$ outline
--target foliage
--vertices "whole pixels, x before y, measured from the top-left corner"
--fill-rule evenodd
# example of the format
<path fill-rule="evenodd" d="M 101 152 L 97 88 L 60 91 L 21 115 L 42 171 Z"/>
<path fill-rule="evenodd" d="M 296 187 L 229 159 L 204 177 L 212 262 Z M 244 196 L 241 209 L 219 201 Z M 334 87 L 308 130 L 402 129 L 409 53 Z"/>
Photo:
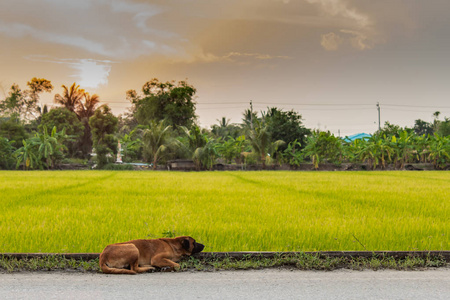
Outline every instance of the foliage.
<path fill-rule="evenodd" d="M 128 91 L 128 94 L 131 99 L 132 103 L 135 107 L 135 116 L 139 124 L 147 125 L 152 121 L 158 122 L 165 119 L 169 126 L 183 126 L 190 127 L 196 119 L 195 112 L 195 102 L 193 98 L 197 90 L 185 81 L 179 81 L 177 85 L 173 82 L 161 82 L 155 78 L 146 83 L 142 88 L 143 96 L 138 96 L 135 91 Z"/>
<path fill-rule="evenodd" d="M 162 120 L 158 122 L 152 120 L 146 127 L 143 132 L 143 146 L 144 144 L 143 155 L 145 160 L 153 164 L 153 169 L 156 169 L 158 161 L 160 161 L 165 153 L 171 145 L 177 142 L 172 136 L 172 131 L 171 133 L 172 125 L 166 125 L 164 121 Z"/>
<path fill-rule="evenodd" d="M 179 127 L 180 132 L 181 130 L 182 136 L 178 139 L 181 144 L 188 154 L 188 158 L 192 158 L 194 153 L 198 148 L 203 147 L 207 144 L 208 140 L 207 135 L 202 133 L 200 128 L 194 124 L 190 129 L 184 126 Z"/>
<path fill-rule="evenodd" d="M 386 121 L 383 127 L 379 130 L 375 132 L 375 135 L 377 135 L 381 137 L 385 136 L 387 137 L 396 135 L 400 132 L 407 131 L 412 131 L 412 129 L 404 128 L 400 127 L 399 125 L 393 124 L 387 121 Z"/>
<path fill-rule="evenodd" d="M 242 129 L 239 125 L 235 124 L 230 124 L 229 122 L 230 120 L 225 118 L 223 116 L 221 120 L 217 120 L 219 124 L 215 124 L 211 126 L 211 133 L 216 137 L 220 137 L 223 139 L 230 137 L 234 139 L 236 139 L 240 136 L 242 135 Z"/>
<path fill-rule="evenodd" d="M 217 140 L 217 154 L 218 154 L 225 159 L 227 163 L 231 164 L 234 159 L 236 163 L 240 163 L 241 154 L 244 150 L 246 141 L 244 135 L 237 137 L 236 139 L 230 136 L 225 140 Z"/>
<path fill-rule="evenodd" d="M 44 128 L 51 128 L 56 127 L 57 132 L 64 131 L 67 135 L 67 139 L 65 139 L 64 144 L 67 148 L 70 156 L 73 157 L 76 155 L 81 141 L 80 140 L 84 133 L 84 127 L 81 121 L 80 122 L 75 113 L 70 111 L 64 107 L 59 107 L 57 108 L 53 108 L 47 113 L 43 114 L 41 119 L 41 123 L 38 128 L 39 132 L 43 132 Z"/>
<path fill-rule="evenodd" d="M 429 123 L 420 119 L 416 119 L 415 122 L 413 129 L 415 134 L 419 136 L 426 135 L 432 135 L 434 132 L 434 127 L 432 123 Z"/>
<path fill-rule="evenodd" d="M 56 103 L 62 105 L 70 111 L 75 112 L 80 104 L 81 100 L 84 95 L 84 90 L 79 88 L 81 87 L 75 83 L 73 83 L 72 86 L 68 87 L 64 85 L 62 85 L 63 91 L 62 95 L 57 93 L 54 97 L 55 104 Z"/>
<path fill-rule="evenodd" d="M 301 151 L 301 143 L 296 140 L 293 140 L 295 141 L 289 143 L 285 150 L 282 153 L 282 157 L 283 161 L 291 166 L 297 166 L 297 167 L 302 163 L 304 159 L 303 154 Z"/>
<path fill-rule="evenodd" d="M 130 162 L 136 160 L 142 159 L 143 146 L 143 142 L 139 135 L 142 130 L 141 128 L 135 128 L 128 134 L 125 133 L 121 138 L 120 137 L 123 158 L 124 162 Z"/>
<path fill-rule="evenodd" d="M 14 155 L 17 161 L 16 168 L 18 168 L 22 163 L 23 167 L 23 170 L 33 169 L 40 166 L 38 157 L 36 144 L 29 140 L 22 140 L 23 146 L 15 151 Z"/>
<path fill-rule="evenodd" d="M 450 136 L 450 118 L 445 118 L 445 120 L 444 121 L 440 121 L 437 126 L 437 130 L 436 133 L 441 136 L 446 137 Z"/>
<path fill-rule="evenodd" d="M 57 132 L 56 127 L 53 127 L 51 134 L 49 135 L 45 126 L 42 133 L 36 132 L 34 137 L 22 141 L 23 145 L 13 153 L 17 160 L 16 168 L 23 164 L 23 170 L 34 169 L 53 169 L 57 166 L 58 162 L 62 160 L 63 156 L 63 150 L 67 149 L 63 143 L 67 136 L 64 131 Z"/>
<path fill-rule="evenodd" d="M 298 113 L 293 110 L 289 111 L 284 111 L 274 107 L 271 108 L 269 108 L 265 116 L 265 120 L 268 124 L 271 135 L 272 141 L 281 140 L 285 142 L 285 144 L 280 146 L 280 151 L 286 150 L 287 146 L 295 141 L 300 142 L 296 146 L 301 148 L 305 144 L 307 136 L 311 134 L 311 131 L 305 127 L 302 123 L 302 117 Z"/>
<path fill-rule="evenodd" d="M 278 140 L 272 143 L 272 138 L 269 126 L 266 122 L 265 124 L 264 119 L 254 121 L 253 128 L 248 128 L 246 136 L 252 148 L 253 152 L 259 155 L 262 166 L 264 170 L 266 166 L 266 158 L 276 152 L 279 146 L 284 144 L 284 141 Z"/>
<path fill-rule="evenodd" d="M 53 88 L 50 81 L 42 78 L 32 78 L 27 84 L 29 89 L 22 91 L 16 83 L 12 85 L 6 99 L 0 102 L 0 114 L 13 118 L 22 119 L 27 122 L 37 118 L 40 114 L 40 109 L 38 105 L 39 98 L 39 94 L 43 92 L 50 92 Z"/>
<path fill-rule="evenodd" d="M 315 169 L 318 169 L 320 162 L 330 162 L 336 164 L 340 164 L 343 159 L 343 144 L 341 140 L 329 132 L 319 131 L 315 131 L 312 135 L 308 137 L 306 146 L 304 149 L 305 155 L 309 157 L 311 160 Z"/>
<path fill-rule="evenodd" d="M 15 118 L 8 118 L 6 121 L 0 122 L 0 136 L 6 138 L 11 142 L 13 147 L 17 148 L 22 146 L 22 140 L 27 138 L 28 136 L 26 132 L 25 127 L 20 123 L 19 119 Z"/>
<path fill-rule="evenodd" d="M 450 139 L 448 138 L 442 137 L 435 133 L 435 138 L 431 140 L 430 145 L 429 158 L 433 163 L 435 169 L 442 169 L 446 167 L 450 162 Z"/>
<path fill-rule="evenodd" d="M 13 146 L 11 141 L 10 141 L 6 138 L 0 136 L 0 169 L 4 169 L 9 170 L 14 169 L 16 162 L 14 158 L 15 157 L 11 155 L 13 153 L 15 149 Z"/>
<path fill-rule="evenodd" d="M 193 155 L 193 159 L 199 169 L 204 169 L 211 170 L 213 167 L 215 163 L 218 156 L 217 149 L 216 151 L 217 146 L 216 142 L 214 139 L 210 138 L 206 138 L 206 144 L 203 146 L 199 147 L 195 150 Z"/>
<path fill-rule="evenodd" d="M 114 161 L 117 150 L 118 143 L 116 137 L 115 139 L 114 134 L 117 130 L 118 119 L 111 113 L 111 109 L 107 105 L 103 105 L 96 109 L 93 116 L 89 120 L 89 125 L 91 128 L 93 139 L 93 143 L 97 157 L 98 167 L 102 168 L 106 163 Z"/>

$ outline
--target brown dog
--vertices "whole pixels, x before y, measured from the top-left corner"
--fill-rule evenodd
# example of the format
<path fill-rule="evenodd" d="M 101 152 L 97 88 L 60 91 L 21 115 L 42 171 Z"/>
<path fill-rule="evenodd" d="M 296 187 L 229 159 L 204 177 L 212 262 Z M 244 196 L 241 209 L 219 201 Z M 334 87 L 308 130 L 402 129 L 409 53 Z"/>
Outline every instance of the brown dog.
<path fill-rule="evenodd" d="M 108 245 L 100 255 L 99 262 L 100 268 L 104 273 L 115 274 L 133 274 L 145 272 L 159 267 L 166 271 L 178 270 L 181 267 L 175 262 L 185 255 L 191 255 L 200 252 L 204 249 L 204 245 L 196 242 L 192 237 L 186 236 L 171 238 L 149 239 L 142 239 Z"/>

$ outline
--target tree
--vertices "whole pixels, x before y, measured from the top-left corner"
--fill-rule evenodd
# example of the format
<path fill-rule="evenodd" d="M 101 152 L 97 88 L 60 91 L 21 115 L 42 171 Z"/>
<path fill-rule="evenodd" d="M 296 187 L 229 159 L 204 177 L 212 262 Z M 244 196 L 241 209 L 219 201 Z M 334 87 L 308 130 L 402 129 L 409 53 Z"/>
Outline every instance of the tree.
<path fill-rule="evenodd" d="M 75 84 L 74 82 L 70 88 L 64 85 L 62 85 L 63 91 L 62 95 L 58 94 L 55 95 L 54 98 L 55 103 L 59 104 L 65 107 L 70 111 L 75 112 L 80 104 L 81 100 L 85 94 L 83 89 L 80 89 L 80 86 Z"/>
<path fill-rule="evenodd" d="M 64 144 L 68 151 L 70 156 L 75 156 L 80 149 L 81 139 L 85 130 L 83 125 L 75 113 L 70 111 L 64 107 L 59 107 L 57 108 L 53 108 L 47 113 L 42 115 L 41 122 L 38 129 L 42 134 L 45 128 L 51 128 L 55 127 L 58 132 L 64 131 L 68 137 L 64 140 Z"/>
<path fill-rule="evenodd" d="M 79 147 L 84 157 L 87 157 L 92 151 L 92 147 L 93 145 L 91 129 L 89 125 L 89 120 L 94 114 L 97 107 L 100 102 L 100 97 L 96 94 L 92 95 L 92 96 L 88 93 L 84 93 L 83 96 L 84 101 L 80 100 L 76 110 L 78 117 L 84 126 L 84 131 L 83 135 L 80 140 Z"/>
<path fill-rule="evenodd" d="M 125 161 L 129 162 L 133 160 L 142 159 L 142 157 L 143 143 L 141 138 L 139 138 L 138 133 L 141 129 L 140 128 L 136 128 L 128 134 L 126 133 L 120 138 L 124 163 Z"/>
<path fill-rule="evenodd" d="M 172 125 L 166 125 L 164 121 L 162 120 L 158 122 L 152 120 L 144 131 L 143 135 L 144 153 L 144 158 L 153 164 L 153 169 L 156 169 L 158 161 L 162 158 L 163 154 L 167 151 L 168 147 L 177 141 L 171 137 L 171 131 Z"/>
<path fill-rule="evenodd" d="M 142 89 L 143 93 L 142 97 L 138 96 L 135 90 L 127 91 L 127 98 L 131 99 L 133 105 L 136 106 L 131 110 L 135 112 L 135 116 L 139 123 L 144 125 L 148 124 L 152 121 L 158 122 L 165 119 L 168 125 L 189 127 L 196 121 L 195 108 L 195 102 L 193 98 L 197 90 L 185 81 L 179 81 L 177 85 L 173 82 L 168 82 L 164 83 L 155 78 L 145 84 Z"/>
<path fill-rule="evenodd" d="M 307 136 L 311 134 L 311 131 L 302 125 L 302 117 L 298 113 L 293 110 L 289 111 L 284 111 L 274 107 L 268 109 L 267 113 L 265 115 L 265 119 L 269 127 L 269 131 L 271 132 L 272 140 L 282 140 L 286 143 L 280 147 L 279 151 L 284 151 L 291 142 L 298 141 L 297 147 L 303 147 L 300 145 L 305 145 L 306 140 Z"/>
<path fill-rule="evenodd" d="M 15 149 L 12 144 L 13 143 L 6 138 L 2 137 L 0 137 L 0 169 L 4 169 L 8 170 L 13 169 L 16 162 L 13 155 L 12 154 L 14 153 Z"/>
<path fill-rule="evenodd" d="M 319 163 L 327 161 L 336 164 L 342 163 L 343 148 L 342 141 L 329 132 L 320 131 L 316 131 L 310 136 L 308 138 L 306 147 L 304 149 L 305 154 L 310 157 L 311 160 L 315 169 L 318 169 Z"/>
<path fill-rule="evenodd" d="M 211 133 L 215 135 L 216 137 L 220 137 L 225 138 L 230 137 L 234 139 L 238 138 L 242 134 L 242 130 L 239 125 L 234 124 L 230 124 L 230 119 L 226 119 L 225 117 L 222 117 L 222 119 L 218 120 L 218 124 L 216 124 L 212 125 L 211 129 Z"/>
<path fill-rule="evenodd" d="M 448 118 L 446 117 L 444 121 L 440 121 L 438 125 L 437 126 L 437 134 L 441 136 L 445 137 L 450 135 L 450 118 Z"/>
<path fill-rule="evenodd" d="M 415 120 L 415 124 L 413 128 L 415 134 L 420 136 L 423 135 L 432 135 L 434 132 L 434 127 L 432 123 L 429 123 L 420 119 L 416 119 L 418 120 Z"/>
<path fill-rule="evenodd" d="M 26 132 L 25 128 L 20 122 L 18 119 L 9 118 L 5 121 L 0 122 L 0 136 L 8 139 L 11 143 L 13 147 L 18 148 L 22 146 L 22 140 L 26 139 L 28 136 Z"/>
<path fill-rule="evenodd" d="M 190 130 L 183 126 L 179 128 L 182 133 L 184 133 L 179 139 L 181 143 L 186 151 L 190 159 L 191 157 L 192 159 L 194 152 L 195 152 L 197 148 L 204 147 L 206 144 L 208 140 L 206 134 L 202 133 L 199 127 L 194 125 L 195 126 L 192 126 Z"/>
<path fill-rule="evenodd" d="M 17 84 L 13 84 L 10 89 L 8 96 L 4 101 L 0 101 L 0 112 L 4 115 L 13 118 L 21 119 L 26 122 L 37 118 L 40 114 L 40 109 L 38 105 L 39 99 L 39 94 L 43 92 L 50 92 L 53 88 L 50 81 L 42 78 L 35 78 L 37 77 L 31 79 L 31 81 L 27 82 L 29 89 L 22 91 Z"/>
<path fill-rule="evenodd" d="M 47 131 L 47 127 L 44 127 L 42 133 L 37 132 L 33 141 L 38 147 L 38 152 L 39 158 L 42 162 L 45 168 L 54 169 L 59 161 L 63 158 L 63 150 L 67 149 L 63 143 L 66 136 L 64 129 L 58 133 L 55 125 L 49 135 Z"/>
<path fill-rule="evenodd" d="M 267 156 L 273 154 L 277 150 L 279 146 L 284 144 L 284 141 L 278 140 L 272 143 L 272 136 L 270 131 L 270 127 L 263 120 L 255 120 L 254 123 L 253 128 L 248 128 L 246 136 L 247 140 L 249 140 L 251 146 L 254 153 L 258 155 L 262 164 L 264 170 L 266 166 L 266 160 Z"/>
<path fill-rule="evenodd" d="M 254 112 L 250 109 L 246 109 L 243 114 L 243 118 L 242 119 L 243 123 L 243 127 L 248 128 L 252 128 L 255 122 L 261 119 L 258 118 L 258 117 L 256 112 Z"/>
<path fill-rule="evenodd" d="M 217 153 L 222 157 L 226 159 L 227 163 L 232 163 L 233 159 L 239 162 L 241 154 L 244 151 L 245 135 L 241 136 L 236 139 L 230 136 L 225 140 L 219 140 L 216 149 L 217 147 Z"/>
<path fill-rule="evenodd" d="M 50 92 L 53 90 L 53 86 L 49 80 L 42 78 L 37 78 L 35 77 L 30 80 L 27 84 L 29 88 L 28 92 L 29 96 L 34 103 L 37 103 L 39 100 L 39 94 L 43 92 Z"/>
<path fill-rule="evenodd" d="M 118 144 L 117 140 L 114 136 L 114 134 L 117 130 L 118 119 L 111 113 L 111 109 L 106 105 L 103 105 L 96 109 L 93 116 L 89 120 L 89 125 L 91 129 L 93 140 L 93 144 L 95 151 L 97 155 L 98 167 L 101 168 L 108 163 L 109 160 L 108 157 L 113 157 L 112 162 L 117 152 L 117 148 Z"/>
<path fill-rule="evenodd" d="M 450 162 L 450 138 L 440 136 L 437 134 L 435 134 L 433 139 L 430 140 L 430 148 L 429 159 L 433 164 L 435 169 L 444 169 Z"/>
<path fill-rule="evenodd" d="M 214 139 L 210 139 L 206 138 L 206 144 L 203 146 L 196 149 L 193 155 L 193 159 L 196 164 L 198 169 L 204 168 L 203 169 L 211 170 L 212 169 L 217 158 L 218 154 L 216 150 L 217 146 L 216 142 Z"/>
<path fill-rule="evenodd" d="M 407 129 L 405 128 L 403 128 L 398 125 L 392 124 L 390 122 L 386 121 L 383 127 L 375 133 L 377 135 L 381 137 L 385 136 L 387 137 L 394 136 L 398 136 L 399 133 Z"/>

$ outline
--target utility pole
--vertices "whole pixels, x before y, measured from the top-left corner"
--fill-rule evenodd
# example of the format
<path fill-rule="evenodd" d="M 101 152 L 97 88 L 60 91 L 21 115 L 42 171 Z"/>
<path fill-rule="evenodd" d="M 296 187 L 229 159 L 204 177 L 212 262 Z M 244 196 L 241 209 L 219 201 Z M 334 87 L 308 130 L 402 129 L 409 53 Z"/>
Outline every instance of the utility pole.
<path fill-rule="evenodd" d="M 378 118 L 378 130 L 381 131 L 380 116 L 380 107 L 379 102 L 377 102 Z"/>
<path fill-rule="evenodd" d="M 253 129 L 253 111 L 252 100 L 250 100 L 251 115 L 250 113 L 251 124 L 249 125 L 251 125 L 251 129 Z"/>

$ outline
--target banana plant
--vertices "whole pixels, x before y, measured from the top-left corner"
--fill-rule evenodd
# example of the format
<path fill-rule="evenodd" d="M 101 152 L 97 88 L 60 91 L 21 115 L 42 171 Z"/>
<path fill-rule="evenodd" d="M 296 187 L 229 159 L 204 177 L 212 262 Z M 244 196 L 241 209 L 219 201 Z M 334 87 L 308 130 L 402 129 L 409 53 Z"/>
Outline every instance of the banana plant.
<path fill-rule="evenodd" d="M 37 148 L 35 143 L 31 140 L 29 139 L 27 140 L 22 140 L 23 146 L 15 151 L 14 154 L 17 160 L 16 168 L 19 168 L 20 165 L 23 164 L 23 170 L 27 170 L 32 169 L 38 166 L 39 164 L 39 160 L 37 152 Z"/>
<path fill-rule="evenodd" d="M 433 164 L 435 169 L 444 169 L 450 162 L 450 138 L 441 136 L 435 133 L 433 138 L 430 143 L 430 151 L 429 158 Z"/>

